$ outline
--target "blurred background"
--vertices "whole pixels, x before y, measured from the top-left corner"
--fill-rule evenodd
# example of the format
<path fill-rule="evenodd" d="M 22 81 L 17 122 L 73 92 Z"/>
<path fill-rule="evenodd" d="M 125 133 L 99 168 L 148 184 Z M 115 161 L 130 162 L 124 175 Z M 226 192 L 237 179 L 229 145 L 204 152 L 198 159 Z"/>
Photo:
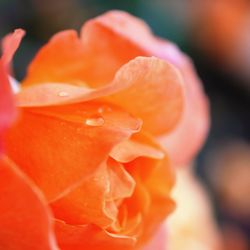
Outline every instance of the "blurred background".
<path fill-rule="evenodd" d="M 27 33 L 23 42 L 15 57 L 14 68 L 17 79 L 22 79 L 28 64 L 40 46 L 46 42 L 55 32 L 65 29 L 73 28 L 79 30 L 84 21 L 111 9 L 118 9 L 125 10 L 145 20 L 150 26 L 156 35 L 166 38 L 174 42 L 192 58 L 210 101 L 211 105 L 212 126 L 208 140 L 197 160 L 196 171 L 208 190 L 214 205 L 216 218 L 224 237 L 227 250 L 249 250 L 250 228 L 250 146 L 249 142 L 250 136 L 250 0 L 120 0 L 42 0 L 0 0 L 0 37 L 18 27 L 25 29 Z"/>

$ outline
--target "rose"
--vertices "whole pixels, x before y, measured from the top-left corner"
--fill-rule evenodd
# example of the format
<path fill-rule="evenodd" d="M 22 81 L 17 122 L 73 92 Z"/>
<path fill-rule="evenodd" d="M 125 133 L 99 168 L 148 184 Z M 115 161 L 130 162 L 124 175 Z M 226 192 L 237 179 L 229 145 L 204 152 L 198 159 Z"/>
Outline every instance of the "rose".
<path fill-rule="evenodd" d="M 40 80 L 35 87 L 24 87 L 18 95 L 19 109 L 22 114 L 16 125 L 9 130 L 5 139 L 7 155 L 17 163 L 20 169 L 32 179 L 45 196 L 55 216 L 55 230 L 59 246 L 63 249 L 80 249 L 84 248 L 97 249 L 137 248 L 144 244 L 165 216 L 172 208 L 173 204 L 169 197 L 169 192 L 172 185 L 172 174 L 165 152 L 153 141 L 153 137 L 147 134 L 147 130 L 156 133 L 161 133 L 170 129 L 177 122 L 182 106 L 182 87 L 179 74 L 173 66 L 155 58 L 136 58 L 123 66 L 116 74 L 113 81 L 105 86 L 94 89 L 67 84 L 55 83 L 42 84 Z M 64 32 L 57 36 L 54 41 L 64 43 L 73 38 L 72 44 L 80 40 L 71 33 Z M 138 133 L 141 121 L 130 115 L 127 111 L 143 118 L 145 129 Z M 131 97 L 136 97 L 139 92 L 140 102 L 135 99 L 133 109 L 129 101 Z M 150 109 L 141 110 L 142 105 L 152 102 Z M 34 184 L 29 184 L 30 191 L 36 189 Z M 168 114 L 168 119 L 159 119 Z M 45 200 L 39 199 L 43 206 Z M 73 68 L 77 65 L 72 61 Z M 72 83 L 76 82 L 73 76 Z M 37 225 L 39 231 L 41 225 Z M 138 240 L 134 246 L 136 237 Z"/>
<path fill-rule="evenodd" d="M 171 63 L 179 69 L 184 80 L 185 105 L 181 118 L 176 127 L 172 126 L 170 115 L 178 115 L 178 113 L 173 114 L 170 109 L 164 114 L 169 118 L 161 117 L 170 124 L 163 123 L 157 117 L 158 122 L 150 125 L 147 114 L 137 113 L 137 109 L 134 108 L 134 103 L 125 102 L 125 108 L 137 116 L 138 115 L 143 119 L 145 128 L 158 137 L 159 142 L 167 149 L 169 155 L 175 165 L 186 165 L 192 160 L 203 144 L 208 132 L 209 126 L 208 101 L 202 89 L 201 83 L 197 75 L 190 59 L 176 47 L 173 43 L 154 36 L 149 28 L 143 21 L 124 12 L 120 11 L 111 11 L 89 21 L 82 27 L 80 40 L 74 31 L 61 33 L 60 37 L 55 36 L 48 45 L 43 48 L 33 61 L 28 70 L 28 74 L 24 80 L 24 85 L 32 85 L 37 82 L 70 82 L 78 85 L 87 82 L 92 87 L 100 86 L 104 83 L 111 81 L 116 71 L 125 63 L 137 56 L 155 56 Z M 58 72 L 58 64 L 62 65 L 64 72 Z M 58 51 L 65 51 L 58 57 Z M 124 105 L 120 100 L 119 105 Z M 174 116 L 173 121 L 178 118 Z M 157 112 L 159 118 L 161 114 Z M 74 61 L 74 67 L 71 66 Z M 64 43 L 62 38 L 64 35 Z"/>
<path fill-rule="evenodd" d="M 49 241 L 54 234 L 47 228 L 52 218 L 46 206 L 44 196 L 54 214 L 55 230 L 58 244 L 63 249 L 132 249 L 141 247 L 153 233 L 159 224 L 172 208 L 173 204 L 169 197 L 169 192 L 172 185 L 172 172 L 165 152 L 154 142 L 154 138 L 149 133 L 158 135 L 169 131 L 177 122 L 182 110 L 182 87 L 180 75 L 173 66 L 157 58 L 146 58 L 140 57 L 128 62 L 129 58 L 124 62 L 123 54 L 119 55 L 95 46 L 93 42 L 88 46 L 71 31 L 66 31 L 55 36 L 40 52 L 30 67 L 29 73 L 20 92 L 17 96 L 21 118 L 8 132 L 5 139 L 7 155 L 18 164 L 14 172 L 23 171 L 21 180 L 33 195 L 32 206 L 35 198 L 44 213 L 35 213 L 35 218 L 40 220 L 45 217 L 48 238 L 44 237 L 40 249 L 53 248 Z M 44 223 L 39 223 L 35 231 L 44 236 Z M 88 87 L 83 86 L 82 74 L 87 77 Z M 143 129 L 139 132 L 141 121 L 136 117 L 141 117 L 144 123 Z M 112 63 L 110 68 L 103 64 L 108 62 L 108 55 Z M 20 223 L 14 219 L 8 223 L 14 225 Z M 12 164 L 6 163 L 7 170 Z M 24 192 L 25 199 L 30 197 Z M 21 218 L 26 225 L 25 217 Z M 57 53 L 57 57 L 53 57 L 53 53 Z M 8 186 L 5 181 L 2 186 Z M 56 62 L 64 64 L 59 66 Z M 8 238 L 8 244 L 12 245 Z"/>

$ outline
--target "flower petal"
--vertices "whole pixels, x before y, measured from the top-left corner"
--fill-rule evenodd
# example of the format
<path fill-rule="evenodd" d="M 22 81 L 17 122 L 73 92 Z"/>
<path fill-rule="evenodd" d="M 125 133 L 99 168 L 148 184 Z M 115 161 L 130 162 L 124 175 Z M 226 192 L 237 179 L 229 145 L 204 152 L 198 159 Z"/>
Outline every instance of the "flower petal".
<path fill-rule="evenodd" d="M 53 36 L 47 44 L 39 51 L 34 59 L 29 66 L 27 75 L 22 83 L 25 85 L 33 85 L 38 83 L 51 82 L 70 82 L 76 85 L 87 85 L 91 87 L 97 87 L 106 84 L 112 80 L 116 72 L 121 66 L 137 56 L 144 54 L 138 53 L 137 48 L 133 54 L 133 55 L 126 53 L 126 45 L 120 50 L 116 50 L 116 47 L 108 40 L 100 34 L 93 33 L 94 38 L 92 36 L 92 32 L 83 32 L 80 39 L 74 30 L 68 30 L 66 31 L 60 32 Z M 100 37 L 103 38 L 100 43 Z M 123 55 L 121 58 L 121 52 Z"/>
<path fill-rule="evenodd" d="M 131 196 L 133 192 L 135 184 L 132 178 L 120 164 L 111 159 L 104 163 L 95 171 L 91 177 L 82 182 L 80 186 L 68 194 L 52 203 L 51 206 L 57 219 L 61 219 L 70 224 L 95 224 L 102 228 L 113 227 L 117 222 L 118 208 L 118 204 L 123 198 L 127 198 Z"/>
<path fill-rule="evenodd" d="M 132 114 L 142 119 L 144 123 L 142 128 L 154 134 L 161 134 L 170 130 L 175 126 L 179 119 L 183 108 L 183 104 L 182 79 L 178 71 L 171 65 L 157 58 L 149 58 L 139 57 L 122 67 L 123 71 L 117 72 L 117 77 L 122 83 L 127 82 L 131 82 L 128 88 L 120 91 L 108 97 L 107 97 L 109 101 L 124 108 Z"/>
<path fill-rule="evenodd" d="M 50 212 L 43 197 L 39 191 L 31 181 L 6 157 L 2 157 L 0 160 L 0 236 L 0 249 L 10 249 L 31 250 L 35 249 L 46 250 L 54 250 L 58 249 L 55 242 L 54 234 L 52 228 L 52 220 Z"/>
<path fill-rule="evenodd" d="M 185 80 L 185 103 L 186 103 L 183 114 L 178 124 L 175 129 L 170 134 L 163 136 L 159 137 L 159 141 L 167 150 L 173 163 L 179 166 L 184 166 L 188 164 L 195 156 L 204 143 L 205 140 L 209 131 L 210 124 L 209 113 L 209 104 L 207 98 L 203 92 L 201 87 L 201 83 L 195 74 L 195 71 L 191 63 L 183 59 L 181 69 L 183 75 Z"/>
<path fill-rule="evenodd" d="M 11 63 L 13 57 L 15 53 L 19 46 L 22 39 L 25 34 L 25 31 L 21 29 L 16 29 L 13 33 L 9 34 L 3 38 L 2 43 L 2 47 L 3 53 L 2 58 L 3 62 L 6 66 Z"/>
<path fill-rule="evenodd" d="M 139 157 L 147 157 L 155 159 L 163 159 L 165 155 L 161 150 L 158 150 L 146 144 L 144 144 L 140 143 L 132 138 L 131 139 L 122 141 L 122 142 L 114 146 L 110 154 L 110 156 L 118 162 L 127 163 L 132 161 Z"/>
<path fill-rule="evenodd" d="M 63 106 L 40 108 L 22 108 L 22 116 L 18 123 L 7 133 L 6 140 L 6 145 L 7 153 L 20 167 L 27 175 L 31 177 L 42 190 L 49 201 L 56 199 L 77 186 L 85 178 L 89 177 L 107 157 L 112 147 L 121 141 L 128 138 L 132 133 L 137 132 L 140 128 L 141 122 L 120 109 L 104 103 L 86 102 L 86 103 Z"/>
<path fill-rule="evenodd" d="M 133 250 L 136 240 L 132 237 L 115 234 L 110 233 L 97 227 L 93 225 L 81 225 L 77 226 L 69 225 L 60 220 L 56 220 L 56 233 L 58 241 L 59 246 L 64 250 L 80 250 L 85 249 L 98 250 L 102 250 L 106 249 L 111 250 Z"/>

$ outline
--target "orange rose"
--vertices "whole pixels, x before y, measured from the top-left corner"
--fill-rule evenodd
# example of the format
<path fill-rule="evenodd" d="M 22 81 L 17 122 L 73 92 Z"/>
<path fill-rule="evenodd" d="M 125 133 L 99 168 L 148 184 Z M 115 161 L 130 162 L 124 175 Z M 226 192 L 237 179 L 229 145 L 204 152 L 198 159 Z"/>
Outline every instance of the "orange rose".
<path fill-rule="evenodd" d="M 85 24 L 80 39 L 74 31 L 65 31 L 57 34 L 40 51 L 31 64 L 21 89 L 17 95 L 18 109 L 21 115 L 17 122 L 7 132 L 4 139 L 6 155 L 1 158 L 0 190 L 2 195 L 0 202 L 1 216 L 0 247 L 7 249 L 56 249 L 58 244 L 61 249 L 140 249 L 156 231 L 160 224 L 173 208 L 173 203 L 169 196 L 173 181 L 173 175 L 166 152 L 155 142 L 155 137 L 168 133 L 177 123 L 183 110 L 183 86 L 180 73 L 175 67 L 163 60 L 152 57 L 135 57 L 144 54 L 143 49 L 136 43 L 104 26 L 100 26 L 97 19 Z M 4 40 L 4 57 L 7 57 L 8 46 L 11 52 L 9 58 L 13 55 L 19 30 Z M 5 67 L 1 72 L 1 86 L 9 86 Z M 5 109 L 1 107 L 1 119 L 6 114 Z M 137 27 L 135 22 L 136 29 L 139 33 L 143 28 Z M 119 16 L 124 14 L 113 12 Z"/>
<path fill-rule="evenodd" d="M 132 60 L 124 60 L 120 50 L 113 45 L 113 49 L 117 54 L 102 48 L 102 44 L 97 48 L 88 47 L 73 31 L 65 31 L 57 35 L 40 51 L 30 67 L 29 73 L 23 83 L 23 87 L 17 97 L 19 109 L 21 116 L 17 123 L 8 131 L 4 139 L 7 156 L 13 160 L 27 177 L 23 177 L 29 185 L 29 191 L 39 189 L 40 207 L 48 212 L 43 211 L 43 217 L 48 216 L 44 223 L 38 223 L 36 230 L 40 233 L 44 232 L 41 227 L 48 226 L 51 216 L 45 204 L 45 199 L 53 213 L 57 243 L 61 249 L 137 249 L 144 245 L 158 227 L 160 223 L 173 208 L 169 193 L 174 180 L 166 153 L 157 144 L 149 133 L 160 134 L 167 132 L 177 123 L 182 110 L 183 103 L 181 78 L 179 72 L 170 64 L 156 58 L 138 57 Z M 40 238 L 41 249 L 53 249 L 52 243 L 46 237 Z M 13 241 L 5 235 L 8 246 L 16 248 L 19 243 Z M 25 238 L 27 245 L 23 249 L 34 249 L 34 245 Z M 30 198 L 28 202 L 32 208 L 34 201 L 24 192 L 25 199 Z M 9 222 L 14 231 L 18 222 L 13 220 Z M 49 74 L 53 69 L 60 80 Z M 118 63 L 110 63 L 115 55 Z M 47 72 L 39 70 L 47 64 Z M 26 216 L 21 216 L 24 225 Z M 38 77 L 48 77 L 45 81 Z M 144 127 L 140 132 L 142 121 Z M 2 184 L 8 188 L 6 181 Z M 17 167 L 12 168 L 19 173 Z M 30 184 L 30 178 L 35 184 Z M 35 220 L 41 220 L 41 216 Z M 84 74 L 86 78 L 83 83 Z M 7 163 L 9 169 L 11 164 Z"/>
<path fill-rule="evenodd" d="M 159 99 L 156 103 L 152 98 L 150 107 L 151 113 L 146 107 L 143 100 L 148 101 L 137 97 L 138 93 L 134 91 L 133 93 L 120 95 L 116 98 L 112 98 L 112 102 L 121 106 L 136 116 L 142 118 L 143 122 L 143 127 L 154 135 L 158 137 L 159 142 L 166 147 L 172 161 L 178 165 L 185 165 L 191 161 L 204 142 L 209 128 L 208 101 L 202 89 L 201 84 L 190 59 L 178 49 L 175 45 L 170 42 L 154 36 L 149 28 L 143 21 L 124 12 L 118 11 L 111 11 L 89 21 L 82 27 L 80 39 L 74 31 L 68 31 L 62 32 L 52 38 L 50 42 L 39 52 L 29 67 L 27 76 L 22 83 L 27 86 L 33 85 L 39 82 L 62 82 L 85 86 L 96 87 L 104 86 L 107 82 L 111 82 L 118 69 L 123 65 L 138 56 L 155 56 L 171 63 L 179 69 L 184 80 L 184 96 L 185 100 L 184 111 L 181 115 L 181 119 L 176 125 L 176 122 L 181 114 L 175 110 L 180 110 L 180 100 L 177 99 L 166 106 L 162 106 Z M 172 96 L 163 96 L 173 93 L 168 91 L 160 95 L 155 98 L 166 98 L 171 101 Z M 39 105 L 39 99 L 34 102 L 28 97 L 27 103 Z M 47 100 L 47 102 L 56 101 L 53 95 L 51 100 Z M 134 98 L 133 102 L 127 98 Z M 43 91 L 41 86 L 40 91 Z"/>

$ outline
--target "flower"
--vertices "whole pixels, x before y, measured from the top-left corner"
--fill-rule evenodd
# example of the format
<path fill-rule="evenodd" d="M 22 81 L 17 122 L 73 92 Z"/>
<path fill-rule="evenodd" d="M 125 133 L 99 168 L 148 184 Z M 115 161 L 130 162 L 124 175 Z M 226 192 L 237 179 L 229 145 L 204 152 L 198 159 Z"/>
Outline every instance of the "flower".
<path fill-rule="evenodd" d="M 37 222 L 46 217 L 45 221 L 36 225 L 38 233 L 47 226 L 47 239 L 42 238 L 43 242 L 50 242 L 50 246 L 43 244 L 43 248 L 54 249 L 48 237 L 54 236 L 49 232 L 48 225 L 53 220 L 57 243 L 61 249 L 136 249 L 142 247 L 157 229 L 161 222 L 174 206 L 169 194 L 173 181 L 173 172 L 165 151 L 155 142 L 154 135 L 167 132 L 177 123 L 182 111 L 183 103 L 183 89 L 181 76 L 174 66 L 160 59 L 149 57 L 136 57 L 124 61 L 122 55 L 119 63 L 119 48 L 113 47 L 114 52 L 102 48 L 102 42 L 99 47 L 86 46 L 82 37 L 78 38 L 74 31 L 65 31 L 56 35 L 38 54 L 31 65 L 20 92 L 16 95 L 20 119 L 7 131 L 4 139 L 6 154 L 16 164 L 15 169 L 20 178 L 13 183 L 19 181 L 29 187 L 34 199 L 29 199 L 28 210 L 36 204 L 43 213 L 43 218 L 36 210 Z M 117 57 L 117 65 L 110 63 L 109 58 L 113 61 L 113 56 Z M 15 231 L 15 220 L 9 222 Z M 7 46 L 12 40 L 10 36 L 5 42 Z M 2 186 L 8 189 L 7 183 L 3 182 Z M 30 196 L 24 193 L 24 200 Z M 51 73 L 54 69 L 55 77 Z M 26 249 L 34 247 L 29 245 Z M 85 73 L 87 78 L 83 80 Z M 53 214 L 49 213 L 49 207 Z M 25 217 L 21 217 L 25 223 Z M 16 212 L 9 207 L 10 211 Z M 89 33 L 94 35 L 95 31 Z"/>
<path fill-rule="evenodd" d="M 13 216 L 8 221 L 16 241 L 11 242 L 7 236 L 5 241 L 12 246 L 22 246 L 20 242 L 20 230 L 16 230 L 16 225 L 31 225 L 33 229 L 32 222 L 41 220 L 45 223 L 36 224 L 36 236 L 42 237 L 41 249 L 57 249 L 56 243 L 62 249 L 141 249 L 149 241 L 165 218 L 174 209 L 174 204 L 170 197 L 170 193 L 174 179 L 171 164 L 180 165 L 186 164 L 192 159 L 202 143 L 208 130 L 208 105 L 200 84 L 189 59 L 170 42 L 161 40 L 153 35 L 147 25 L 140 20 L 124 12 L 112 11 L 89 21 L 83 26 L 80 37 L 72 30 L 64 31 L 57 34 L 39 51 L 30 65 L 20 91 L 16 96 L 20 116 L 16 123 L 5 133 L 4 141 L 5 147 L 4 165 L 15 176 L 14 187 L 19 188 L 16 183 L 20 182 L 26 191 L 20 196 L 13 195 L 13 200 L 20 200 L 23 195 L 21 210 L 32 214 L 28 222 L 25 216 L 8 206 Z M 4 57 L 10 61 L 18 44 L 16 38 L 20 30 L 4 39 Z M 34 235 L 30 241 L 27 235 L 28 228 L 24 232 L 23 249 L 34 249 Z M 165 243 L 164 231 L 159 237 L 163 248 Z M 29 203 L 38 210 L 32 211 L 24 208 Z M 146 249 L 153 249 L 157 247 L 153 241 Z M 170 155 L 170 160 L 160 143 L 165 146 Z M 0 109 L 2 116 L 7 114 L 5 109 Z M 5 71 L 5 85 L 9 87 Z M 6 188 L 8 180 L 1 185 Z M 17 221 L 21 214 L 23 221 Z M 7 56 L 8 47 L 11 53 Z"/>
<path fill-rule="evenodd" d="M 29 67 L 27 76 L 22 83 L 27 86 L 33 85 L 38 82 L 65 82 L 77 85 L 87 85 L 91 87 L 99 87 L 108 82 L 112 81 L 114 75 L 121 66 L 138 56 L 155 56 L 162 59 L 178 68 L 184 80 L 184 95 L 185 99 L 184 112 L 171 112 L 180 108 L 180 99 L 164 107 L 165 112 L 158 112 L 163 106 L 152 107 L 153 103 L 159 103 L 151 100 L 151 116 L 147 111 L 141 98 L 137 98 L 138 93 L 134 91 L 134 96 L 128 96 L 134 98 L 133 102 L 128 101 L 127 96 L 123 94 L 123 100 L 119 95 L 118 104 L 136 116 L 139 116 L 143 121 L 143 127 L 154 135 L 159 137 L 158 140 L 166 148 L 174 165 L 186 165 L 192 160 L 203 144 L 208 132 L 209 126 L 209 118 L 208 101 L 202 89 L 202 86 L 192 64 L 191 60 L 172 43 L 157 37 L 153 35 L 149 27 L 141 20 L 125 12 L 119 11 L 110 11 L 87 22 L 81 29 L 81 35 L 79 39 L 75 31 L 66 31 L 55 36 L 51 40 L 38 54 Z M 153 112 L 156 116 L 157 122 L 154 119 L 150 120 Z M 171 96 L 165 96 L 170 101 Z M 175 121 L 181 119 L 177 125 Z M 117 103 L 116 99 L 111 101 Z M 60 69 L 57 64 L 61 65 Z M 154 111 L 158 108 L 157 112 Z"/>

